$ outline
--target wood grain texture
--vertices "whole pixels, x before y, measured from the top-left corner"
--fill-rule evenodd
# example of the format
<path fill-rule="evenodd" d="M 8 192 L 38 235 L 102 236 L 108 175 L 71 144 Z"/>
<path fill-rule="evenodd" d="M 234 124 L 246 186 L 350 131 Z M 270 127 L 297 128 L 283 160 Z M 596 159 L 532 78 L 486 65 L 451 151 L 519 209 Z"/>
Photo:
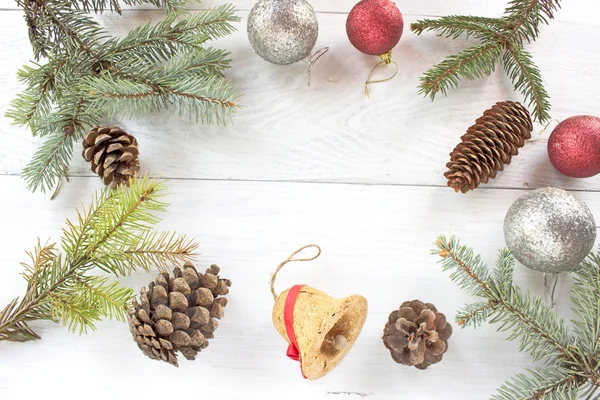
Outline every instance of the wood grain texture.
<path fill-rule="evenodd" d="M 79 337 L 52 323 L 33 324 L 44 340 L 28 344 L 0 344 L 0 399 L 110 399 L 196 397 L 211 399 L 487 399 L 503 381 L 531 365 L 529 358 L 488 325 L 476 330 L 455 330 L 445 360 L 424 372 L 394 364 L 380 338 L 388 314 L 403 301 L 416 298 L 433 303 L 452 320 L 458 307 L 472 299 L 450 282 L 429 252 L 437 235 L 456 233 L 492 264 L 498 248 L 503 246 L 502 222 L 509 205 L 527 189 L 548 185 L 572 189 L 600 219 L 600 177 L 576 181 L 559 175 L 548 162 L 545 141 L 530 142 L 497 179 L 467 195 L 456 195 L 446 186 L 442 174 L 450 152 L 463 133 L 483 111 L 497 101 L 520 98 L 500 70 L 487 79 L 461 83 L 461 89 L 432 102 L 417 95 L 418 76 L 433 64 L 468 45 L 466 41 L 441 39 L 432 34 L 416 37 L 407 30 L 393 54 L 401 69 L 393 82 L 372 86 L 372 100 L 363 98 L 363 82 L 377 59 L 360 54 L 347 42 L 344 15 L 355 3 L 339 0 L 312 0 L 320 21 L 319 47 L 330 46 L 330 52 L 314 67 L 312 88 L 306 86 L 305 64 L 282 67 L 268 64 L 253 53 L 245 34 L 246 11 L 236 33 L 216 44 L 231 50 L 234 62 L 228 76 L 244 90 L 243 107 L 228 127 L 199 126 L 162 112 L 139 121 L 117 120 L 140 140 L 142 166 L 169 179 L 171 209 L 160 226 L 194 236 L 200 244 L 199 267 L 215 263 L 234 281 L 226 314 L 209 348 L 194 363 L 182 361 L 180 369 L 146 359 L 131 339 L 127 326 L 110 320 L 100 324 L 97 332 Z M 270 273 L 295 249 L 311 242 L 323 247 L 323 255 L 313 263 L 287 266 L 276 283 L 279 291 L 297 283 L 307 283 L 338 297 L 358 292 L 368 298 L 370 311 L 362 336 L 344 361 L 321 381 L 302 381 L 298 364 L 285 357 L 286 344 L 271 325 Z M 75 151 L 71 184 L 65 185 L 57 200 L 50 202 L 47 195 L 29 193 L 18 175 L 40 143 L 25 130 L 0 117 L 0 219 L 2 223 L 0 305 L 24 292 L 20 263 L 38 238 L 59 240 L 64 221 L 102 185 Z M 568 0 L 549 27 L 544 27 L 539 41 L 528 46 L 541 69 L 553 103 L 552 117 L 559 119 L 578 114 L 598 114 L 600 107 L 597 73 L 600 5 L 594 0 Z M 4 57 L 0 67 L 0 115 L 21 87 L 14 74 L 31 56 L 25 25 L 12 0 L 0 0 L 0 35 Z M 397 1 L 408 23 L 425 16 L 453 14 L 500 15 L 506 0 Z M 104 16 L 100 20 L 118 35 L 144 21 L 161 17 L 160 11 L 127 10 L 124 17 Z M 519 266 L 516 281 L 542 295 L 541 276 Z M 568 276 L 560 281 L 558 313 L 569 318 Z M 122 282 L 138 290 L 153 277 L 138 272 Z M 255 0 L 235 1 L 239 9 L 248 10 Z M 38 379 L 36 385 L 29 384 L 32 374 Z M 222 3 L 209 0 L 202 7 Z"/>
<path fill-rule="evenodd" d="M 484 4 L 481 0 L 450 0 L 446 1 L 436 0 L 423 1 L 405 0 L 394 1 L 405 16 L 438 16 L 454 14 L 467 15 L 496 16 L 502 13 L 506 6 L 507 1 L 498 0 L 488 1 Z M 594 13 L 590 11 L 596 6 L 595 0 L 570 0 L 563 2 L 563 9 L 556 16 L 556 20 L 585 21 L 594 22 L 596 19 Z M 347 14 L 358 1 L 338 0 L 312 0 L 311 4 L 316 11 L 322 13 L 338 13 Z M 206 0 L 191 3 L 188 8 L 192 10 L 208 8 L 225 3 L 220 0 Z M 227 2 L 234 4 L 239 10 L 249 11 L 257 0 L 233 0 Z M 0 9 L 11 10 L 17 9 L 14 0 L 0 0 Z M 123 7 L 123 11 L 126 13 L 132 10 L 157 10 L 153 7 L 146 5 L 131 7 Z"/>
<path fill-rule="evenodd" d="M 163 176 L 183 178 L 402 184 L 445 186 L 443 172 L 450 153 L 463 133 L 483 112 L 497 101 L 521 99 L 500 68 L 492 77 L 472 82 L 463 82 L 460 89 L 433 102 L 417 94 L 418 77 L 430 66 L 467 45 L 463 40 L 449 40 L 430 35 L 419 37 L 407 33 L 395 50 L 394 57 L 400 64 L 400 75 L 390 83 L 373 85 L 371 101 L 363 96 L 364 81 L 378 58 L 362 55 L 350 45 L 345 34 L 345 15 L 321 14 L 321 34 L 316 48 L 329 45 L 331 49 L 313 69 L 313 86 L 308 89 L 304 63 L 285 67 L 269 64 L 255 55 L 246 38 L 245 14 L 237 33 L 218 43 L 231 51 L 234 63 L 228 75 L 244 91 L 243 108 L 228 127 L 205 126 L 187 122 L 167 113 L 161 113 L 139 120 L 116 120 L 140 141 L 142 166 Z M 598 43 L 587 38 L 597 37 L 597 24 L 554 22 L 552 26 L 544 28 L 540 41 L 529 46 L 543 72 L 553 104 L 552 117 L 560 119 L 579 114 L 595 114 L 600 107 L 600 92 L 588 89 L 598 83 L 595 74 L 585 73 L 595 69 L 596 58 L 589 56 Z M 555 184 L 574 189 L 592 189 L 600 184 L 600 177 L 584 180 L 574 180 L 563 177 L 549 165 L 544 140 L 528 144 L 490 186 L 523 188 Z M 26 30 L 16 12 L 0 12 L 0 35 L 8 38 L 6 50 L 10 55 L 2 67 L 3 95 L 0 99 L 0 113 L 4 114 L 9 102 L 21 87 L 13 72 L 30 57 Z M 0 122 L 0 137 L 8 137 L 0 151 L 0 173 L 19 174 L 41 141 L 3 118 Z M 132 27 L 157 14 L 153 12 L 139 12 L 127 18 L 108 18 L 104 21 L 116 34 L 124 34 Z M 91 174 L 76 148 L 71 175 Z M 540 132 L 543 128 L 537 124 L 535 131 Z"/>
<path fill-rule="evenodd" d="M 403 301 L 416 298 L 433 303 L 453 321 L 456 309 L 472 299 L 452 283 L 429 252 L 438 233 L 457 233 L 490 263 L 495 260 L 497 248 L 503 245 L 502 223 L 506 209 L 524 191 L 481 189 L 471 197 L 457 196 L 443 188 L 429 188 L 289 183 L 173 181 L 169 181 L 171 206 L 161 226 L 194 236 L 200 243 L 199 265 L 220 264 L 223 275 L 234 280 L 225 316 L 209 348 L 194 363 L 182 361 L 179 369 L 146 359 L 133 342 L 125 323 L 103 322 L 97 332 L 81 337 L 67 333 L 63 327 L 47 323 L 33 324 L 44 339 L 29 344 L 3 344 L 0 350 L 0 392 L 13 399 L 29 379 L 24 370 L 44 371 L 37 386 L 28 389 L 31 396 L 62 392 L 58 382 L 74 378 L 79 389 L 90 388 L 125 399 L 152 392 L 154 396 L 168 396 L 174 390 L 199 390 L 203 398 L 237 399 L 245 392 L 262 399 L 331 399 L 329 392 L 354 392 L 370 395 L 366 398 L 483 399 L 506 379 L 530 364 L 527 355 L 517 353 L 517 346 L 488 326 L 476 330 L 456 328 L 443 361 L 424 372 L 395 364 L 380 340 L 387 315 Z M 270 273 L 295 249 L 307 243 L 319 243 L 324 253 L 313 263 L 289 264 L 280 274 L 276 286 L 278 292 L 296 283 L 307 283 L 339 298 L 356 292 L 368 298 L 370 311 L 362 334 L 345 360 L 321 381 L 307 382 L 301 378 L 298 364 L 285 357 L 286 344 L 271 325 L 272 298 L 269 289 Z M 49 202 L 44 197 L 29 195 L 18 177 L 2 177 L 2 188 L 12 195 L 0 197 L 0 219 L 11 232 L 3 237 L 1 254 L 3 278 L 0 304 L 21 293 L 24 286 L 18 263 L 37 237 L 59 239 L 64 217 L 74 217 L 74 208 L 99 186 L 95 178 L 76 178 L 60 195 L 59 201 Z M 541 276 L 520 266 L 516 281 L 542 294 Z M 559 287 L 559 311 L 565 313 L 569 306 L 566 296 L 569 279 L 563 278 Z M 137 273 L 122 282 L 137 290 L 150 280 L 145 273 Z M 600 208 L 600 193 L 579 193 L 596 213 Z M 71 390 L 65 398 L 75 398 L 77 390 Z"/>

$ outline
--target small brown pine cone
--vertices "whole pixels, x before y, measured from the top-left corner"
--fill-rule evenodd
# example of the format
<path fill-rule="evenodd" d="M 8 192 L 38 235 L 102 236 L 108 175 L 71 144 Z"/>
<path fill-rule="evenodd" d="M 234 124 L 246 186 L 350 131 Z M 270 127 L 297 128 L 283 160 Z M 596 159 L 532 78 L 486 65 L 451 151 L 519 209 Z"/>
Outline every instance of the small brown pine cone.
<path fill-rule="evenodd" d="M 105 185 L 111 185 L 114 189 L 121 184 L 128 184 L 129 178 L 136 174 L 140 170 L 138 142 L 134 137 L 120 128 L 114 127 L 99 127 L 97 126 L 89 131 L 83 142 L 83 150 L 82 155 L 85 160 L 91 163 L 91 170 L 100 176 Z"/>
<path fill-rule="evenodd" d="M 530 139 L 533 125 L 529 112 L 518 102 L 505 101 L 497 103 L 491 108 L 485 111 L 483 116 L 476 120 L 475 124 L 468 129 L 465 135 L 461 136 L 461 141 L 450 154 L 451 159 L 447 166 L 448 170 L 444 175 L 448 180 L 448 186 L 459 192 L 465 193 L 476 188 L 482 183 L 487 183 L 490 178 L 496 178 L 496 171 L 502 171 L 505 165 L 510 164 L 512 156 L 518 155 L 518 149 L 524 146 L 526 140 Z"/>
<path fill-rule="evenodd" d="M 214 264 L 203 274 L 198 273 L 194 266 L 188 263 L 183 268 L 175 267 L 173 277 L 167 272 L 161 272 L 155 280 L 141 290 L 139 303 L 134 298 L 132 306 L 128 310 L 128 319 L 131 333 L 142 352 L 152 359 L 164 361 L 178 367 L 177 351 L 189 360 L 193 360 L 200 351 L 208 346 L 208 339 L 214 338 L 214 332 L 218 326 L 217 320 L 223 317 L 227 299 L 215 291 L 221 283 L 231 287 L 231 280 L 219 278 L 219 268 Z M 208 289 L 203 282 L 210 282 L 214 289 Z"/>
<path fill-rule="evenodd" d="M 384 329 L 383 341 L 385 346 L 389 349 L 392 357 L 397 363 L 415 367 L 419 369 L 425 369 L 432 364 L 438 363 L 448 348 L 447 342 L 452 333 L 452 327 L 446 320 L 445 315 L 437 311 L 436 307 L 429 303 L 424 303 L 418 300 L 404 302 L 398 309 L 391 313 Z"/>

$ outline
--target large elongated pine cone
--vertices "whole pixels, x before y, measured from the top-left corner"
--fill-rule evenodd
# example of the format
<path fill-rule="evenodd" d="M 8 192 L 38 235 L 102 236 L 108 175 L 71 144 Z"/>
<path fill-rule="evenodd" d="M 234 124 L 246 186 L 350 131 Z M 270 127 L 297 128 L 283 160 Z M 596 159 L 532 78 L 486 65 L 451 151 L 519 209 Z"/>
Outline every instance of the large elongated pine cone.
<path fill-rule="evenodd" d="M 138 142 L 134 137 L 120 128 L 116 127 L 97 126 L 89 131 L 84 139 L 82 156 L 86 161 L 91 162 L 91 167 L 92 171 L 98 174 L 103 181 L 105 185 L 110 185 L 114 188 L 121 184 L 128 184 L 129 179 L 140 170 Z"/>
<path fill-rule="evenodd" d="M 432 364 L 438 363 L 448 348 L 447 342 L 452 333 L 452 327 L 446 320 L 445 315 L 437 311 L 436 307 L 429 303 L 424 303 L 418 300 L 404 302 L 398 310 L 394 310 L 390 315 L 384 329 L 383 341 L 385 346 L 389 349 L 392 357 L 397 363 L 415 367 L 419 369 L 425 369 Z"/>
<path fill-rule="evenodd" d="M 152 359 L 164 361 L 178 367 L 177 352 L 181 352 L 186 359 L 193 360 L 200 351 L 208 346 L 208 339 L 214 338 L 214 332 L 218 326 L 217 320 L 223 317 L 227 300 L 224 296 L 228 294 L 231 280 L 219 278 L 220 268 L 214 264 L 203 274 L 197 272 L 193 265 L 185 264 L 183 268 L 175 267 L 173 277 L 167 272 L 161 272 L 155 280 L 141 290 L 139 303 L 134 299 L 133 304 L 128 310 L 129 329 L 142 352 Z"/>
<path fill-rule="evenodd" d="M 510 164 L 512 156 L 518 155 L 518 149 L 524 146 L 526 140 L 530 139 L 533 125 L 529 112 L 518 102 L 505 101 L 507 102 L 499 102 L 489 109 L 467 130 L 466 134 L 461 137 L 461 141 L 450 154 L 451 161 L 446 165 L 448 170 L 444 175 L 448 180 L 448 186 L 459 192 L 465 193 L 476 188 L 482 183 L 487 183 L 490 178 L 496 178 L 496 171 L 502 171 L 505 164 Z"/>

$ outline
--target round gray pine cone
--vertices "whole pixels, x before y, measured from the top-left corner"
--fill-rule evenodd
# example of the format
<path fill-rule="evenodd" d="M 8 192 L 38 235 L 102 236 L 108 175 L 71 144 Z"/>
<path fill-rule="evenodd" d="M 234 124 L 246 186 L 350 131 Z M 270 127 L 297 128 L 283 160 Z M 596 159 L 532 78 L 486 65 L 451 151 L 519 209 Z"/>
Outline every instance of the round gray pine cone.
<path fill-rule="evenodd" d="M 91 129 L 84 139 L 82 156 L 87 161 L 91 163 L 91 170 L 99 175 L 105 185 L 111 185 L 114 189 L 121 184 L 127 185 L 130 177 L 136 174 L 140 170 L 138 142 L 134 137 L 120 128 L 116 127 L 97 126 Z"/>
<path fill-rule="evenodd" d="M 446 320 L 445 315 L 437 311 L 436 307 L 429 303 L 424 303 L 418 300 L 404 302 L 399 309 L 391 313 L 384 329 L 383 341 L 385 346 L 389 349 L 392 357 L 397 363 L 415 367 L 419 369 L 425 369 L 432 364 L 440 362 L 448 347 L 447 341 L 452 334 L 452 327 Z"/>
<path fill-rule="evenodd" d="M 175 267 L 173 277 L 167 272 L 161 272 L 153 283 L 141 289 L 139 303 L 135 298 L 128 310 L 129 326 L 134 339 L 143 353 L 152 359 L 164 361 L 178 367 L 177 351 L 189 360 L 194 360 L 197 354 L 209 344 L 208 339 L 214 338 L 214 332 L 218 326 L 218 320 L 223 317 L 227 300 L 224 296 L 228 294 L 231 280 L 219 278 L 220 268 L 214 264 L 203 274 L 197 272 L 193 265 L 186 263 L 183 268 Z"/>

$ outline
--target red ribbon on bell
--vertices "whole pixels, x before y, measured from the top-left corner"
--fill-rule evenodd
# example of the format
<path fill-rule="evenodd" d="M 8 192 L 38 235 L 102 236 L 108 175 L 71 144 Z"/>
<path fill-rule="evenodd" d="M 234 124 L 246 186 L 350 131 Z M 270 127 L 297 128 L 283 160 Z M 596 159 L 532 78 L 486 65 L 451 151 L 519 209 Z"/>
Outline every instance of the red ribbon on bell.
<path fill-rule="evenodd" d="M 284 310 L 284 320 L 286 332 L 290 342 L 286 354 L 290 359 L 297 361 L 301 361 L 301 359 L 297 341 L 294 330 L 293 323 L 293 312 L 297 298 L 301 290 L 306 285 L 295 285 L 290 290 L 286 299 Z M 303 376 L 306 380 L 306 377 L 302 371 Z M 301 372 L 302 370 L 302 364 L 301 366 Z"/>

